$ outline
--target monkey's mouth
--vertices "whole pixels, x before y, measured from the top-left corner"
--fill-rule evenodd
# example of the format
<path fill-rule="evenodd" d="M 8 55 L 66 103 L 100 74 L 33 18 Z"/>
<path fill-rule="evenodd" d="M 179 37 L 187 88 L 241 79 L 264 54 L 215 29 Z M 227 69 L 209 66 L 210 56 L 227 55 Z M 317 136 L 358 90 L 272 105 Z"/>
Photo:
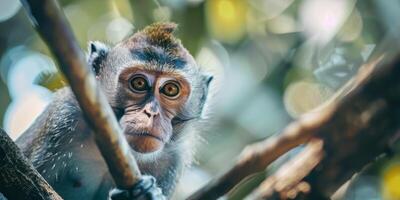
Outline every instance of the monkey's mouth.
<path fill-rule="evenodd" d="M 134 134 L 135 136 L 144 137 L 151 137 L 156 139 L 162 142 L 164 142 L 162 138 L 158 136 L 150 134 L 151 133 L 146 132 L 143 132 Z"/>
<path fill-rule="evenodd" d="M 148 132 L 130 132 L 125 134 L 129 144 L 130 144 L 131 148 L 136 151 L 142 153 L 149 153 L 154 152 L 164 147 L 164 140 L 160 137 L 152 134 Z"/>
<path fill-rule="evenodd" d="M 150 137 L 158 140 L 162 142 L 164 142 L 163 138 L 160 137 L 156 135 L 152 134 L 149 132 L 144 131 L 138 132 L 132 131 L 134 132 L 126 132 L 125 134 L 127 135 L 139 137 Z"/>

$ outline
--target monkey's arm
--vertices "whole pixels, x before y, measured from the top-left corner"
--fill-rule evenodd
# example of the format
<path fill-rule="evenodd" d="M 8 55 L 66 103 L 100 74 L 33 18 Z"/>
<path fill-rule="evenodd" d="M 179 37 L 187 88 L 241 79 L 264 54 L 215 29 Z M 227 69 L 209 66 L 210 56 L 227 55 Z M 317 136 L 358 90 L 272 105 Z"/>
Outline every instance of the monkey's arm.
<path fill-rule="evenodd" d="M 95 144 L 92 132 L 87 125 L 77 104 L 70 90 L 66 88 L 57 92 L 53 101 L 31 126 L 17 141 L 18 145 L 39 172 L 54 188 L 65 200 L 70 199 L 106 199 L 111 189 L 115 187 L 106 165 Z M 142 196 L 146 199 L 162 199 L 160 198 L 147 198 L 152 196 L 155 197 L 162 195 L 160 191 L 152 181 L 155 180 L 147 178 L 129 190 L 120 190 L 115 190 L 113 199 L 120 199 L 122 193 L 126 194 L 126 191 L 130 194 L 135 191 L 135 196 L 127 195 L 125 199 L 136 199 L 137 195 Z M 164 171 L 160 165 L 158 171 Z M 154 173 L 151 169 L 148 173 L 152 174 Z"/>
<path fill-rule="evenodd" d="M 81 112 L 70 90 L 66 88 L 57 92 L 52 102 L 30 127 L 17 141 L 17 143 L 29 160 L 39 172 L 65 200 L 70 199 L 91 199 L 99 192 L 103 194 L 103 198 L 99 199 L 106 199 L 109 191 L 113 186 L 112 178 L 106 180 L 108 188 L 101 191 L 99 189 L 103 175 L 108 173 L 107 168 L 94 143 L 91 132 L 84 120 Z"/>

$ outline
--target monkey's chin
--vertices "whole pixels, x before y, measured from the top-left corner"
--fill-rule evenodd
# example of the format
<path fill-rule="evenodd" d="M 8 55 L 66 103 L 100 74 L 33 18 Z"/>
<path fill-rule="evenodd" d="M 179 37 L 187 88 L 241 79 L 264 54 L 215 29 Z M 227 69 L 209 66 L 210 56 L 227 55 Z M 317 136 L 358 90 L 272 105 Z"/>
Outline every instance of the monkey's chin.
<path fill-rule="evenodd" d="M 162 149 L 164 146 L 164 141 L 163 143 L 160 139 L 153 136 L 147 135 L 127 135 L 127 138 L 132 149 L 137 152 L 146 154 L 147 153 L 152 153 Z"/>

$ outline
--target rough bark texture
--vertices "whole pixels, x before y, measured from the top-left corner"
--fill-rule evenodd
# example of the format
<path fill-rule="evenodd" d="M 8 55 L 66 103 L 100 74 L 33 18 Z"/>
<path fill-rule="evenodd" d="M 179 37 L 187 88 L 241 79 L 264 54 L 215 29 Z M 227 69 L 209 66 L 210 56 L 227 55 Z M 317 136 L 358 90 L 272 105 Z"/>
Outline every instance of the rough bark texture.
<path fill-rule="evenodd" d="M 378 59 L 374 62 L 361 68 L 360 72 L 338 94 L 334 99 L 312 112 L 306 114 L 288 126 L 280 135 L 251 146 L 245 149 L 236 165 L 226 173 L 212 181 L 193 195 L 188 199 L 216 199 L 230 190 L 240 181 L 247 176 L 265 169 L 271 162 L 291 149 L 306 142 L 307 147 L 293 159 L 286 163 L 273 175 L 269 177 L 255 190 L 246 198 L 251 199 L 327 199 L 355 173 L 360 171 L 366 165 L 383 153 L 393 141 L 399 138 L 400 110 L 400 55 L 392 59 L 386 58 L 387 63 L 379 62 L 383 59 Z"/>
<path fill-rule="evenodd" d="M 70 27 L 58 5 L 55 0 L 21 0 L 33 24 L 38 32 L 54 54 L 59 64 L 61 70 L 67 79 L 75 95 L 84 114 L 86 120 L 95 133 L 96 144 L 105 160 L 112 176 L 119 189 L 131 188 L 140 178 L 141 174 L 135 159 L 131 153 L 130 148 L 126 140 L 110 106 L 104 94 L 96 84 L 96 79 L 90 68 L 87 66 L 84 54 L 78 45 Z"/>
<path fill-rule="evenodd" d="M 60 200 L 62 199 L 52 188 L 44 179 L 32 166 L 23 155 L 19 149 L 9 136 L 0 128 L 0 191 L 4 196 L 10 200 L 15 199 L 24 199 L 29 200 L 33 199 L 38 200 Z M 2 198 L 0 194 L 0 199 Z"/>
<path fill-rule="evenodd" d="M 242 180 L 246 177 L 252 174 L 263 170 L 275 160 L 293 148 L 307 141 L 309 138 L 297 135 L 295 134 L 300 130 L 307 129 L 312 127 L 303 127 L 303 125 L 299 123 L 295 123 L 285 129 L 286 131 L 281 135 L 249 146 L 245 148 L 234 166 L 224 174 L 221 176 L 216 178 L 187 199 L 199 200 L 204 199 L 216 199 L 226 193 Z"/>
<path fill-rule="evenodd" d="M 355 86 L 337 105 L 334 113 L 329 121 L 322 126 L 316 134 L 316 136 L 324 140 L 324 148 L 325 156 L 318 166 L 303 179 L 311 185 L 311 192 L 307 194 L 304 198 L 322 197 L 329 197 L 355 173 L 361 170 L 366 165 L 371 162 L 378 156 L 385 153 L 391 143 L 398 138 L 398 132 L 400 125 L 400 56 L 397 56 L 393 61 L 378 65 L 366 66 L 372 69 L 365 69 L 359 73 L 355 80 Z"/>
<path fill-rule="evenodd" d="M 307 145 L 305 149 L 301 152 L 293 159 L 289 161 L 279 168 L 277 172 L 273 175 L 269 177 L 263 182 L 260 185 L 247 199 L 260 199 L 271 196 L 275 198 L 279 196 L 282 199 L 294 198 L 299 193 L 306 193 L 310 192 L 310 185 L 306 182 L 301 182 L 304 177 L 321 161 L 323 154 L 323 141 L 320 139 L 313 138 Z M 275 194 L 277 190 L 281 192 L 279 194 Z M 291 184 L 295 183 L 295 185 Z"/>
<path fill-rule="evenodd" d="M 347 180 L 382 153 L 396 136 L 400 123 L 400 78 L 400 55 L 392 61 L 377 67 L 377 63 L 373 63 L 368 67 L 363 68 L 353 80 L 350 88 L 342 98 L 305 115 L 291 124 L 279 135 L 273 138 L 253 145 L 245 149 L 235 166 L 190 197 L 188 199 L 215 199 L 227 192 L 248 175 L 264 170 L 269 164 L 285 153 L 299 145 L 306 143 L 306 149 L 286 164 L 273 175 L 265 180 L 248 198 L 253 199 L 297 198 L 302 199 L 327 199 Z M 24 0 L 24 5 L 31 15 L 31 19 L 38 31 L 53 51 L 76 96 L 87 119 L 95 131 L 97 143 L 119 188 L 129 188 L 140 178 L 140 172 L 134 159 L 129 152 L 129 146 L 126 142 L 105 97 L 96 85 L 95 78 L 87 66 L 82 52 L 79 48 L 73 35 L 62 13 L 54 0 Z M 2 172 L 0 176 L 0 191 L 7 197 L 14 199 L 14 194 L 16 199 L 28 196 L 32 199 L 55 199 L 59 198 L 51 188 L 23 158 L 17 148 L 2 131 L 1 136 L 0 160 Z"/>

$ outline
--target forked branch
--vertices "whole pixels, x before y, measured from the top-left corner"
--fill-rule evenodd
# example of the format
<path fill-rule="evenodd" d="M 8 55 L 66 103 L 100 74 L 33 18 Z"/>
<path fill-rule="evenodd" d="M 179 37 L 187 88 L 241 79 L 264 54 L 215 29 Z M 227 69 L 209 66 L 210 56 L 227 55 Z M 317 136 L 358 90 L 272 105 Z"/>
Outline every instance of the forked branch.
<path fill-rule="evenodd" d="M 302 199 L 327 199 L 344 183 L 355 173 L 360 171 L 367 164 L 371 162 L 378 156 L 384 153 L 388 146 L 396 138 L 396 134 L 399 128 L 400 112 L 400 78 L 400 55 L 392 59 L 386 59 L 385 64 L 381 58 L 361 68 L 359 72 L 340 92 L 334 99 L 317 109 L 304 115 L 287 127 L 282 134 L 254 145 L 249 146 L 239 158 L 235 166 L 219 177 L 212 181 L 193 195 L 188 199 L 215 199 L 225 194 L 248 175 L 264 170 L 272 162 L 284 153 L 301 144 L 307 143 L 307 147 L 292 160 L 285 164 L 273 175 L 265 180 L 248 198 L 253 199 L 295 198 Z M 321 141 L 317 146 L 315 140 Z M 319 144 L 323 144 L 321 148 Z"/>

